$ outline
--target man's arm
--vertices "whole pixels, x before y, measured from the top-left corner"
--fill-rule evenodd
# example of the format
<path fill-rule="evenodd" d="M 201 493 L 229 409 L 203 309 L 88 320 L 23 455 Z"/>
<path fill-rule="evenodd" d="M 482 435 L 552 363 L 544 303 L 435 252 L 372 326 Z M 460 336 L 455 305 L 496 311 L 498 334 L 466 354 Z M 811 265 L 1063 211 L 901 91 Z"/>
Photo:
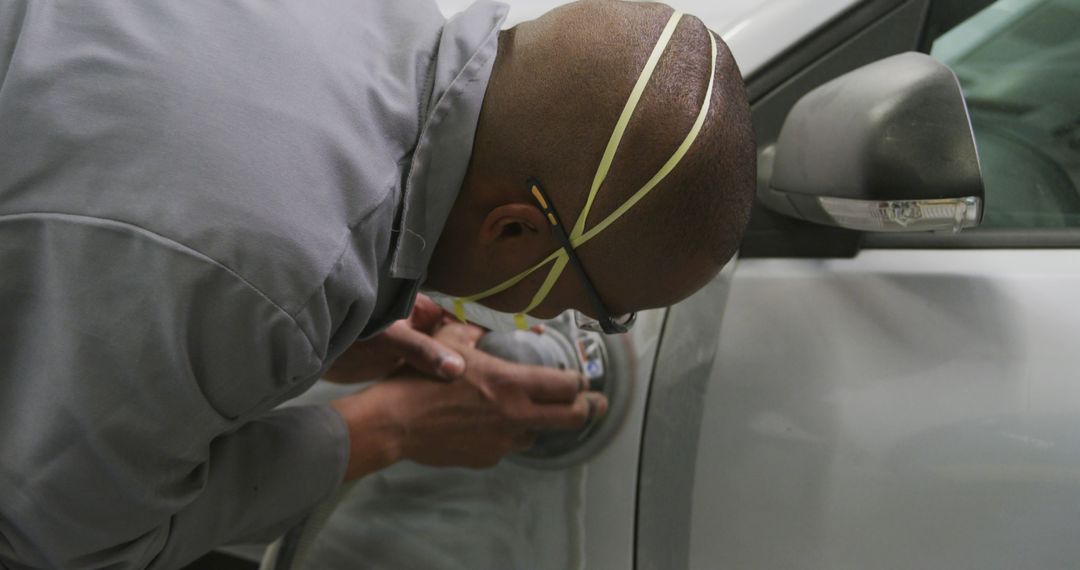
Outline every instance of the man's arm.
<path fill-rule="evenodd" d="M 432 465 L 486 466 L 530 441 L 530 428 L 575 427 L 585 421 L 591 408 L 603 411 L 602 396 L 579 393 L 583 385 L 578 373 L 515 365 L 484 355 L 471 346 L 478 330 L 460 325 L 448 325 L 437 338 L 466 358 L 465 377 L 446 383 L 416 373 L 401 375 L 331 405 L 298 407 L 263 413 L 292 384 L 316 373 L 323 365 L 290 316 L 223 267 L 167 239 L 126 224 L 77 216 L 33 214 L 0 217 L 0 365 L 0 567 L 71 568 L 177 568 L 219 545 L 242 540 L 269 539 L 287 529 L 340 484 L 405 458 Z"/>
<path fill-rule="evenodd" d="M 0 528 L 0 566 L 46 568 L 176 568 L 221 544 L 243 538 L 274 536 L 331 493 L 343 478 L 349 442 L 344 421 L 330 406 L 293 408 L 262 415 L 278 394 L 317 372 L 322 363 L 288 315 L 224 267 L 168 239 L 123 223 L 59 214 L 29 214 L 0 216 Z"/>

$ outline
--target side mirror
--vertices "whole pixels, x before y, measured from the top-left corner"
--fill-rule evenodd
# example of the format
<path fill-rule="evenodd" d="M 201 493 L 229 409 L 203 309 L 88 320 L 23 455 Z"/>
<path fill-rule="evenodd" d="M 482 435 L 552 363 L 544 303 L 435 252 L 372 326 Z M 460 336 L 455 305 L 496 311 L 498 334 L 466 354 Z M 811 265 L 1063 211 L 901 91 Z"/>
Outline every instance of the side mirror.
<path fill-rule="evenodd" d="M 759 198 L 768 209 L 796 218 L 825 225 L 867 231 L 956 231 L 977 225 L 981 221 L 984 190 L 970 119 L 958 80 L 949 68 L 926 55 L 910 51 L 875 62 L 821 85 L 801 98 L 787 116 L 775 146 L 764 149 L 761 161 L 767 175 L 771 161 L 771 175 L 767 187 L 759 189 Z"/>

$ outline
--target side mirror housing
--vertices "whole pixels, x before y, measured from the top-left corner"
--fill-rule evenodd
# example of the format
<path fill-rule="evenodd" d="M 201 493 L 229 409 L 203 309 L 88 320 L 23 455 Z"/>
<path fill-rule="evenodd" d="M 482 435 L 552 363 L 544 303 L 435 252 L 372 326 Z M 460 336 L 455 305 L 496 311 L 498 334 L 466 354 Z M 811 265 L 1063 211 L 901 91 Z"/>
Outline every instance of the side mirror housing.
<path fill-rule="evenodd" d="M 949 68 L 924 54 L 909 52 L 877 61 L 823 84 L 801 98 L 787 116 L 775 146 L 763 150 L 763 166 L 772 168 L 768 186 L 758 191 L 763 205 L 779 213 L 815 223 L 866 231 L 956 231 L 977 225 L 981 221 L 984 190 L 978 157 L 968 112 L 958 80 Z"/>

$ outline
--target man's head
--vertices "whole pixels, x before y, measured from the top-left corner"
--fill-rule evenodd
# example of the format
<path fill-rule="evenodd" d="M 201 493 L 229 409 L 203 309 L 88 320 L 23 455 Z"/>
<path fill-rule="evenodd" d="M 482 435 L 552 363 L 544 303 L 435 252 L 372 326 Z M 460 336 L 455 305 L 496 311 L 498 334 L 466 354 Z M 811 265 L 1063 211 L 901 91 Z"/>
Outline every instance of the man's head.
<path fill-rule="evenodd" d="M 539 179 L 569 231 L 579 217 L 611 133 L 639 75 L 673 11 L 661 4 L 592 0 L 570 4 L 503 33 L 481 113 L 467 176 L 430 264 L 426 286 L 452 295 L 469 296 L 496 286 L 557 251 L 561 246 L 525 181 Z M 701 131 L 677 166 L 651 192 L 604 231 L 575 250 L 611 314 L 668 305 L 682 299 L 706 284 L 732 256 L 747 222 L 756 173 L 755 153 L 747 101 L 740 72 L 723 42 L 716 38 L 718 48 L 712 95 Z M 586 231 L 609 215 L 656 174 L 684 140 L 703 106 L 712 67 L 710 32 L 698 19 L 686 15 L 679 21 L 631 119 L 587 219 Z M 562 274 L 545 300 L 530 313 L 546 319 L 570 307 L 595 316 L 579 276 L 569 269 Z M 544 267 L 510 288 L 479 302 L 502 311 L 519 312 L 529 304 L 548 272 Z"/>

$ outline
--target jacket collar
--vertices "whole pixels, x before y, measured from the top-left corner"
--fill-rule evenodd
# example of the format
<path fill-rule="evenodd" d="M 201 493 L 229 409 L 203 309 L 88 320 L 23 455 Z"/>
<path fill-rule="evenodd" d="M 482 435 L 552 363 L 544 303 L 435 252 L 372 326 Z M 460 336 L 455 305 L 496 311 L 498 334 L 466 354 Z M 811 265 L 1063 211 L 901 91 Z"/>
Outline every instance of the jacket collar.
<path fill-rule="evenodd" d="M 480 110 L 495 59 L 499 31 L 508 11 L 507 5 L 486 0 L 480 0 L 445 23 L 434 60 L 428 109 L 406 178 L 399 229 L 390 267 L 391 277 L 419 281 L 423 279 L 434 248 L 463 182 L 470 158 Z"/>

